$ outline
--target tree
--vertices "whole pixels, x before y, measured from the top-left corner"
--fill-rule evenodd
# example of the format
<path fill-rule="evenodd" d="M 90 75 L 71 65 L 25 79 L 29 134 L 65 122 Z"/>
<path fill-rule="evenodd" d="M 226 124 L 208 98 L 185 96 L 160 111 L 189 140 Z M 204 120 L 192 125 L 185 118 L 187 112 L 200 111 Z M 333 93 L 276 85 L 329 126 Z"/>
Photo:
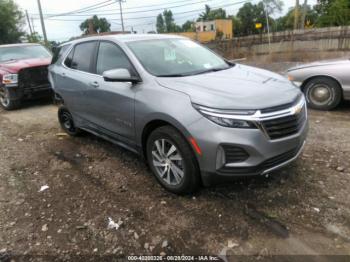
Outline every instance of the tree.
<path fill-rule="evenodd" d="M 98 18 L 98 16 L 94 15 L 92 18 L 88 19 L 86 19 L 82 24 L 81 22 L 80 28 L 84 33 L 85 34 L 89 34 L 93 33 L 89 31 L 90 26 L 90 22 L 92 24 L 92 28 L 94 32 L 98 33 L 109 32 L 111 31 L 111 25 L 107 20 L 106 18 Z"/>
<path fill-rule="evenodd" d="M 159 33 L 164 33 L 165 31 L 165 25 L 164 21 L 163 16 L 164 15 L 160 14 L 157 17 L 156 26 L 158 34 Z"/>
<path fill-rule="evenodd" d="M 242 36 L 243 34 L 242 24 L 241 20 L 238 17 L 234 16 L 229 17 L 232 19 L 233 30 L 233 34 L 231 34 L 235 37 L 238 36 Z"/>
<path fill-rule="evenodd" d="M 240 21 L 241 25 L 241 31 L 242 35 L 245 35 L 256 34 L 260 32 L 255 28 L 255 23 L 259 23 L 263 24 L 263 27 L 266 28 L 266 18 L 265 13 L 264 6 L 262 2 L 261 2 L 256 5 L 249 3 L 244 4 L 242 8 L 240 8 L 237 14 L 237 17 Z M 273 18 L 268 18 L 271 19 L 273 22 Z"/>
<path fill-rule="evenodd" d="M 28 34 L 27 37 L 28 42 L 33 43 L 38 43 L 42 42 L 43 39 L 42 38 L 37 32 L 33 32 L 33 34 Z"/>
<path fill-rule="evenodd" d="M 281 13 L 283 9 L 284 4 L 283 1 L 279 0 L 263 0 L 263 2 L 269 15 L 273 15 L 277 13 Z"/>
<path fill-rule="evenodd" d="M 218 9 L 216 9 L 212 10 L 210 14 L 209 15 L 209 20 L 221 19 L 225 19 L 227 18 L 226 11 L 224 9 L 220 8 Z"/>
<path fill-rule="evenodd" d="M 199 15 L 199 19 L 198 20 L 206 21 L 209 20 L 209 16 L 211 11 L 211 9 L 209 5 L 205 5 L 205 12 L 204 12 Z"/>
<path fill-rule="evenodd" d="M 197 21 L 211 21 L 217 19 L 226 19 L 227 17 L 226 12 L 225 10 L 221 8 L 217 9 L 211 9 L 209 5 L 205 5 L 205 12 L 201 13 Z"/>
<path fill-rule="evenodd" d="M 185 22 L 182 26 L 182 31 L 185 32 L 194 32 L 195 30 L 195 26 L 193 21 L 188 20 L 188 21 Z"/>
<path fill-rule="evenodd" d="M 172 11 L 170 10 L 164 10 L 163 14 L 165 23 L 166 32 L 175 32 L 176 25 L 175 25 Z"/>
<path fill-rule="evenodd" d="M 322 27 L 327 26 L 338 26 L 349 25 L 350 23 L 350 1 L 348 0 L 319 0 L 317 5 L 315 9 L 319 12 L 320 16 L 318 23 L 318 25 Z"/>
<path fill-rule="evenodd" d="M 278 31 L 291 30 L 295 27 L 294 26 L 295 8 L 291 8 L 286 15 L 276 19 L 275 24 L 275 30 Z M 317 22 L 319 16 L 318 15 L 317 11 L 314 9 L 309 5 L 306 7 L 305 22 L 307 24 L 309 24 L 309 26 L 314 26 Z M 302 18 L 299 16 L 297 23 L 300 24 L 302 23 Z M 299 5 L 299 9 L 301 8 Z M 301 10 L 297 11 L 300 12 L 300 11 Z"/>
<path fill-rule="evenodd" d="M 178 25 L 174 22 L 173 14 L 171 10 L 164 10 L 163 14 L 159 14 L 157 17 L 156 24 L 158 33 L 165 33 L 178 32 L 182 32 L 182 27 Z"/>
<path fill-rule="evenodd" d="M 17 5 L 15 4 L 13 0 L 0 0 L 0 44 L 16 43 L 20 41 L 20 39 L 24 34 L 22 27 L 24 23 L 24 16 Z"/>

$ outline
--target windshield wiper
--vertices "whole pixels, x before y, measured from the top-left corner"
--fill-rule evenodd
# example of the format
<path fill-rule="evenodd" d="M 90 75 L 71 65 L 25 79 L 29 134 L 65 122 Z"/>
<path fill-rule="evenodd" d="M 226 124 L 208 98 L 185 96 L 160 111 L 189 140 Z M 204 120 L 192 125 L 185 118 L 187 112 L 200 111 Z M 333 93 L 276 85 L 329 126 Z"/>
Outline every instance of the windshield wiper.
<path fill-rule="evenodd" d="M 203 74 L 211 72 L 215 72 L 225 70 L 227 70 L 236 65 L 234 64 L 232 64 L 227 67 L 211 68 L 206 70 L 198 71 L 187 73 L 177 74 L 159 75 L 156 76 L 158 77 L 183 77 L 196 75 Z"/>
<path fill-rule="evenodd" d="M 190 75 L 188 74 L 170 74 L 166 75 L 157 75 L 157 77 L 184 77 Z"/>
<path fill-rule="evenodd" d="M 232 67 L 228 67 L 226 68 L 211 68 L 206 70 L 200 71 L 198 73 L 198 71 L 191 74 L 189 75 L 198 75 L 212 72 L 216 72 L 226 70 Z"/>

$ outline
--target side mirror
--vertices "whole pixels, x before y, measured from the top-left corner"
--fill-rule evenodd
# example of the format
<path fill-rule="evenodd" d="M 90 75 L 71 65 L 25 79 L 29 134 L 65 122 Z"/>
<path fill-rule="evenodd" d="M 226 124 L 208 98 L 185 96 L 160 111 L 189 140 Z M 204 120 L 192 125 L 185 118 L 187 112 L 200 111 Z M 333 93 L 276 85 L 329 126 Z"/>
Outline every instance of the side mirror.
<path fill-rule="evenodd" d="M 141 81 L 140 78 L 133 76 L 132 77 L 128 69 L 121 68 L 123 69 L 116 69 L 110 70 L 103 72 L 103 77 L 105 81 L 110 82 L 128 82 L 137 83 Z"/>

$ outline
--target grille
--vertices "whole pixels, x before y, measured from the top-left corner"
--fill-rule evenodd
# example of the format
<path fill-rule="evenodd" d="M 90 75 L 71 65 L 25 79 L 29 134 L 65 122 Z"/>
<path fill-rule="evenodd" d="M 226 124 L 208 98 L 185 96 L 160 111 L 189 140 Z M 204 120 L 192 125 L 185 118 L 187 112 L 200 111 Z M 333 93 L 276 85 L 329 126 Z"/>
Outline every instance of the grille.
<path fill-rule="evenodd" d="M 260 110 L 263 114 L 287 109 L 291 107 L 297 103 L 297 101 L 299 101 L 300 100 L 302 95 L 298 95 L 296 99 L 293 102 L 277 106 L 263 109 Z"/>
<path fill-rule="evenodd" d="M 262 114 L 263 113 L 269 113 L 273 112 L 287 109 L 291 107 L 296 103 L 294 102 L 291 103 L 277 106 L 264 109 L 260 110 Z"/>
<path fill-rule="evenodd" d="M 47 88 L 49 87 L 48 74 L 48 70 L 47 66 L 39 66 L 41 67 L 37 67 L 22 69 L 19 73 L 19 85 L 25 89 L 36 89 Z"/>
<path fill-rule="evenodd" d="M 228 163 L 234 163 L 243 162 L 249 158 L 249 154 L 243 149 L 239 147 L 227 145 L 223 145 L 222 147 L 223 147 L 225 154 L 225 162 Z"/>
<path fill-rule="evenodd" d="M 258 166 L 250 167 L 225 167 L 225 166 L 219 170 L 220 173 L 235 174 L 245 175 L 246 174 L 259 174 L 269 169 L 284 163 L 293 158 L 297 155 L 301 147 L 302 146 L 299 146 L 295 148 L 294 149 L 287 152 L 271 158 L 265 161 L 259 165 Z"/>
<path fill-rule="evenodd" d="M 262 166 L 264 170 L 266 170 L 272 168 L 289 160 L 296 156 L 300 149 L 300 147 L 299 147 L 292 150 L 277 156 L 269 159 L 264 162 L 263 162 Z"/>
<path fill-rule="evenodd" d="M 262 121 L 262 125 L 264 129 L 270 138 L 271 139 L 278 139 L 293 135 L 299 132 L 300 130 L 303 126 L 306 120 L 306 111 L 305 104 L 299 114 L 287 116 L 271 120 Z"/>

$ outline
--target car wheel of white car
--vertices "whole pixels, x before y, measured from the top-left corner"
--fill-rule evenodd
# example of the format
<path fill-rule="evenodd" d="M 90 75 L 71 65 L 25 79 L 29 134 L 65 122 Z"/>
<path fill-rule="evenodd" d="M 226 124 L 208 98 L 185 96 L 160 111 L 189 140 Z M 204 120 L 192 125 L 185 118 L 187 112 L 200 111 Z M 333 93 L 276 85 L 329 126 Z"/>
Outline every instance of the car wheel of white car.
<path fill-rule="evenodd" d="M 186 194 L 194 192 L 198 188 L 200 181 L 199 170 L 194 153 L 189 144 L 177 130 L 169 126 L 163 126 L 153 131 L 149 137 L 147 143 L 147 157 L 148 163 L 159 183 L 167 190 L 177 194 Z"/>
<path fill-rule="evenodd" d="M 319 77 L 311 80 L 307 83 L 303 90 L 305 94 L 307 101 L 309 107 L 314 109 L 323 110 L 329 110 L 333 109 L 338 106 L 341 101 L 342 96 L 340 87 L 338 83 L 334 80 L 330 78 L 324 77 Z"/>
<path fill-rule="evenodd" d="M 11 100 L 10 94 L 9 93 L 7 89 L 3 87 L 0 87 L 0 105 L 6 110 L 13 110 L 19 108 L 21 104 L 20 101 L 21 100 Z"/>

